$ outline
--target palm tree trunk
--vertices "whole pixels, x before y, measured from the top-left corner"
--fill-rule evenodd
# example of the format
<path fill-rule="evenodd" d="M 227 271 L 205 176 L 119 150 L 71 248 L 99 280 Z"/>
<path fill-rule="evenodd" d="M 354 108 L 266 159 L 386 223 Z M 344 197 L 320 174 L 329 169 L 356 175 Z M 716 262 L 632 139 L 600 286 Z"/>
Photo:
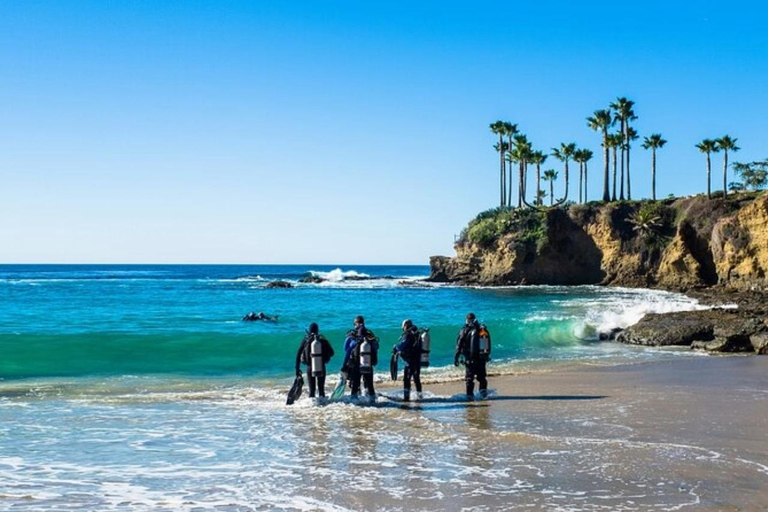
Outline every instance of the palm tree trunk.
<path fill-rule="evenodd" d="M 579 162 L 580 167 L 579 168 L 580 173 L 579 178 L 579 203 L 583 203 L 583 197 L 582 193 L 583 187 L 583 163 Z"/>
<path fill-rule="evenodd" d="M 610 201 L 609 187 L 610 183 L 609 164 L 609 150 L 607 142 L 607 130 L 603 131 L 604 139 L 603 137 L 604 157 L 604 176 L 603 197 L 603 201 L 606 202 Z"/>
<path fill-rule="evenodd" d="M 655 148 L 652 148 L 652 200 L 656 200 L 655 188 L 656 186 L 656 157 Z"/>
<path fill-rule="evenodd" d="M 508 191 L 506 199 L 506 206 L 511 208 L 512 204 L 513 176 L 513 167 L 512 162 L 510 162 L 509 171 L 509 180 L 507 189 Z"/>
<path fill-rule="evenodd" d="M 503 207 L 505 203 L 505 180 L 506 176 L 505 161 L 505 156 L 503 148 L 503 139 L 501 133 L 499 135 L 499 143 L 500 165 L 500 206 Z"/>
<path fill-rule="evenodd" d="M 616 202 L 617 198 L 616 192 L 617 186 L 617 149 L 614 145 L 613 150 L 613 190 L 612 201 Z"/>
<path fill-rule="evenodd" d="M 707 195 L 708 199 L 711 199 L 711 165 L 710 152 L 707 152 Z"/>
<path fill-rule="evenodd" d="M 568 196 L 569 182 L 569 169 L 568 160 L 566 157 L 565 164 L 565 191 L 563 199 L 562 197 L 562 199 L 563 204 L 566 200 L 567 201 Z"/>
<path fill-rule="evenodd" d="M 629 125 L 627 122 L 626 127 L 627 134 L 626 141 L 627 146 L 626 151 L 626 169 L 627 191 L 627 200 L 631 200 L 631 191 L 630 168 L 630 153 L 631 145 L 630 147 L 631 142 L 629 139 Z"/>
<path fill-rule="evenodd" d="M 587 203 L 588 201 L 588 186 L 587 188 L 588 183 L 587 179 L 588 177 L 588 165 L 586 161 L 584 163 L 584 202 Z"/>
<path fill-rule="evenodd" d="M 522 194 L 523 204 L 527 204 L 527 190 L 528 168 L 529 164 L 526 160 L 524 163 L 523 182 L 523 187 Z"/>
<path fill-rule="evenodd" d="M 554 197 L 553 186 L 554 180 L 549 180 L 550 182 L 550 206 L 552 206 L 554 201 Z"/>
<path fill-rule="evenodd" d="M 523 192 L 524 186 L 524 159 L 521 159 L 519 166 L 519 176 L 518 199 L 518 208 L 522 208 L 523 204 L 522 203 Z"/>
<path fill-rule="evenodd" d="M 619 198 L 622 202 L 625 199 L 624 194 L 624 181 L 625 177 L 624 168 L 624 164 L 625 150 L 622 146 L 621 150 L 621 154 L 620 175 L 620 193 Z"/>
<path fill-rule="evenodd" d="M 538 162 L 536 165 L 536 182 L 537 180 L 536 204 L 540 206 L 541 201 L 540 190 L 540 165 Z"/>
<path fill-rule="evenodd" d="M 724 157 L 723 180 L 723 197 L 727 199 L 727 178 L 728 156 L 728 150 L 724 148 Z"/>

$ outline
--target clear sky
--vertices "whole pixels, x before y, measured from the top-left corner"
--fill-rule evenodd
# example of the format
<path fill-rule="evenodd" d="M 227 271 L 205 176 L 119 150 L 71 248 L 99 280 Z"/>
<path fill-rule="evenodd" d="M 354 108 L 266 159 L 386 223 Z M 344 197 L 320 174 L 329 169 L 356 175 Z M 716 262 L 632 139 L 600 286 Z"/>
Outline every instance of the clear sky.
<path fill-rule="evenodd" d="M 590 196 L 597 199 L 600 189 L 600 137 L 586 127 L 585 118 L 620 95 L 635 100 L 640 136 L 659 131 L 670 142 L 658 153 L 658 196 L 692 194 L 705 190 L 705 159 L 693 146 L 703 138 L 731 134 L 743 149 L 734 159 L 744 161 L 768 158 L 768 7 L 759 2 L 613 2 L 221 1 L 0 1 L 0 262 L 255 263 L 426 263 L 430 254 L 452 254 L 453 238 L 473 215 L 498 203 L 498 162 L 488 124 L 498 118 L 515 122 L 540 150 L 572 141 L 597 153 L 590 168 Z M 636 144 L 632 160 L 634 197 L 650 196 L 650 156 Z M 722 164 L 719 154 L 714 159 L 716 184 Z"/>

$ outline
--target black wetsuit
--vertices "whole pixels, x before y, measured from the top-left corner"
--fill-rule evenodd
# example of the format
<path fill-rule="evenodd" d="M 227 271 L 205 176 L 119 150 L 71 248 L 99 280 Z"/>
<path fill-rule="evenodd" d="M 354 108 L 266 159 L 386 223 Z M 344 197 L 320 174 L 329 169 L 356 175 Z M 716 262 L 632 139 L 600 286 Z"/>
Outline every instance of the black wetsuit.
<path fill-rule="evenodd" d="M 323 335 L 318 335 L 322 345 L 322 350 L 324 365 L 324 370 L 320 375 L 312 376 L 311 355 L 311 345 L 314 335 L 308 333 L 302 341 L 297 352 L 296 359 L 296 373 L 300 373 L 300 364 L 304 363 L 307 367 L 306 372 L 310 398 L 315 397 L 316 389 L 320 397 L 325 397 L 325 384 L 326 376 L 325 367 L 334 355 L 333 349 L 327 339 Z"/>
<path fill-rule="evenodd" d="M 460 355 L 463 355 L 465 360 L 465 370 L 466 394 L 471 397 L 474 396 L 474 379 L 478 381 L 480 393 L 484 395 L 487 393 L 487 371 L 486 369 L 487 359 L 490 355 L 490 349 L 487 356 L 484 356 L 479 353 L 479 344 L 477 338 L 473 344 L 473 337 L 479 337 L 480 325 L 476 319 L 472 324 L 466 325 L 460 330 L 457 339 L 455 355 L 455 362 L 458 362 Z"/>
<path fill-rule="evenodd" d="M 404 389 L 404 400 L 410 400 L 411 383 L 412 379 L 418 393 L 422 393 L 422 385 L 420 380 L 421 358 L 421 342 L 417 326 L 411 326 L 402 336 L 395 350 L 400 353 L 401 358 L 405 364 L 403 381 Z"/>

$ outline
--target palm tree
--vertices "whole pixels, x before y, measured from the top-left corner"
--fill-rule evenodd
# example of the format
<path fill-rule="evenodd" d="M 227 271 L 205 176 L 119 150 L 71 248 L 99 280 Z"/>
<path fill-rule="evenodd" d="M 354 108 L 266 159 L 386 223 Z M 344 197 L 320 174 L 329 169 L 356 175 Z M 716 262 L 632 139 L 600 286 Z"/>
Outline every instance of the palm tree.
<path fill-rule="evenodd" d="M 504 128 L 504 121 L 498 120 L 489 125 L 491 132 L 497 134 L 499 138 L 498 143 L 494 147 L 500 155 L 500 206 L 505 206 L 505 178 L 506 174 L 505 161 L 505 152 L 503 138 L 505 133 Z"/>
<path fill-rule="evenodd" d="M 623 191 L 624 161 L 625 150 L 627 154 L 627 183 L 628 197 L 630 196 L 629 173 L 629 145 L 627 133 L 628 126 L 629 121 L 636 119 L 633 109 L 634 102 L 624 97 L 619 97 L 616 101 L 611 103 L 610 107 L 614 112 L 614 122 L 618 121 L 620 124 L 620 132 L 624 138 L 621 148 L 621 174 L 622 178 L 621 187 Z M 623 194 L 619 197 L 623 200 Z"/>
<path fill-rule="evenodd" d="M 588 180 L 587 182 L 588 174 L 588 161 L 592 159 L 594 155 L 593 151 L 586 149 L 581 149 L 581 156 L 583 165 L 584 187 L 584 203 L 588 202 L 587 192 L 588 188 Z"/>
<path fill-rule="evenodd" d="M 510 207 L 511 205 L 512 176 L 512 171 L 513 167 L 519 163 L 519 157 L 513 145 L 512 147 L 508 147 L 506 155 L 506 160 L 509 164 L 509 189 L 508 194 L 505 193 L 506 202 L 504 206 Z"/>
<path fill-rule="evenodd" d="M 504 133 L 507 137 L 507 149 L 510 150 L 513 146 L 513 137 L 519 132 L 517 124 L 513 124 L 508 122 L 503 122 L 503 129 Z M 510 165 L 509 172 L 509 185 L 507 188 L 506 184 L 507 176 L 504 177 L 505 191 L 505 198 L 507 198 L 507 203 L 511 203 L 511 198 L 508 198 L 506 190 L 509 189 L 510 191 L 510 195 L 511 197 L 512 181 L 512 168 Z"/>
<path fill-rule="evenodd" d="M 545 163 L 545 162 L 548 157 L 544 152 L 536 150 L 532 153 L 530 159 L 529 158 L 530 163 L 536 165 L 536 197 L 539 198 L 541 191 L 541 165 Z M 541 205 L 541 201 L 537 201 L 537 205 Z"/>
<path fill-rule="evenodd" d="M 531 143 L 526 139 L 519 141 L 521 162 L 520 163 L 520 206 L 523 205 L 530 206 L 526 199 L 527 195 L 528 169 L 534 154 Z"/>
<path fill-rule="evenodd" d="M 519 171 L 518 204 L 518 208 L 523 207 L 523 197 L 525 193 L 525 170 L 527 167 L 527 162 L 532 150 L 531 145 L 526 136 L 522 134 L 519 134 L 514 137 L 514 150 L 518 159 Z"/>
<path fill-rule="evenodd" d="M 596 110 L 592 117 L 587 118 L 589 128 L 595 131 L 602 131 L 603 137 L 603 141 L 602 145 L 604 149 L 604 173 L 603 196 L 603 201 L 607 202 L 610 200 L 609 189 L 610 175 L 609 177 L 609 161 L 608 128 L 611 124 L 611 116 L 609 110 Z"/>
<path fill-rule="evenodd" d="M 728 135 L 725 135 L 716 141 L 717 147 L 724 152 L 723 182 L 723 197 L 727 199 L 727 179 L 728 157 L 728 151 L 736 152 L 741 149 L 736 144 L 737 140 L 736 138 L 732 138 Z"/>
<path fill-rule="evenodd" d="M 629 167 L 630 157 L 631 141 L 636 140 L 640 137 L 637 132 L 633 127 L 631 127 L 627 124 L 625 132 L 626 160 L 627 164 L 626 168 L 627 200 L 631 200 L 631 184 Z M 637 119 L 637 116 L 632 116 L 631 120 Z"/>
<path fill-rule="evenodd" d="M 583 202 L 583 163 L 581 160 L 581 149 L 575 149 L 573 156 L 573 160 L 579 164 L 579 203 Z"/>
<path fill-rule="evenodd" d="M 624 136 L 620 133 L 609 134 L 607 141 L 607 147 L 612 149 L 613 161 L 613 172 L 612 170 L 613 177 L 612 196 L 611 200 L 615 202 L 617 199 L 616 191 L 617 183 L 617 149 L 622 143 Z M 623 199 L 623 176 L 622 178 L 622 201 Z"/>
<path fill-rule="evenodd" d="M 559 160 L 564 162 L 564 168 L 565 172 L 564 176 L 565 182 L 565 190 L 564 197 L 558 203 L 564 203 L 567 199 L 568 195 L 569 175 L 569 169 L 568 162 L 573 156 L 576 149 L 576 143 L 561 143 L 560 148 L 552 148 L 552 155 Z"/>
<path fill-rule="evenodd" d="M 655 190 L 656 182 L 656 150 L 664 146 L 668 142 L 662 138 L 661 134 L 653 134 L 649 137 L 645 137 L 642 146 L 645 149 L 652 149 L 652 200 L 656 200 Z"/>
<path fill-rule="evenodd" d="M 539 206 L 543 205 L 543 201 L 546 196 L 547 196 L 547 192 L 543 190 L 538 190 L 537 193 L 536 205 Z"/>
<path fill-rule="evenodd" d="M 554 198 L 553 185 L 558 176 L 558 172 L 553 169 L 549 169 L 544 172 L 543 177 L 544 181 L 549 181 L 550 185 L 550 194 L 549 192 L 550 200 L 550 205 L 553 205 Z"/>
<path fill-rule="evenodd" d="M 710 154 L 713 153 L 719 152 L 719 147 L 716 140 L 709 139 L 703 139 L 700 143 L 695 146 L 703 153 L 706 153 L 707 159 L 707 195 L 708 199 L 711 199 L 711 163 Z"/>

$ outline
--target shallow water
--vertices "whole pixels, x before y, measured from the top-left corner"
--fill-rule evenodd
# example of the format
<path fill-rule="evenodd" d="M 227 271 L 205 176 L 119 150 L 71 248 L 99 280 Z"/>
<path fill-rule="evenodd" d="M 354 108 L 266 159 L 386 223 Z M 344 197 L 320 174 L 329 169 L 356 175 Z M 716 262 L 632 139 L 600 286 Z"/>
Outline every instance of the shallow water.
<path fill-rule="evenodd" d="M 478 289 L 423 285 L 426 267 L 175 266 L 0 266 L 0 510 L 287 510 L 431 509 L 464 506 L 542 508 L 569 510 L 633 510 L 632 495 L 646 505 L 669 509 L 694 501 L 697 494 L 659 479 L 655 466 L 673 470 L 671 464 L 709 464 L 710 455 L 680 446 L 638 444 L 605 419 L 597 421 L 598 442 L 542 415 L 510 416 L 501 396 L 486 402 L 466 403 L 462 397 L 443 393 L 415 407 L 382 398 L 374 406 L 346 402 L 317 406 L 305 398 L 292 407 L 284 406 L 296 349 L 307 324 L 316 320 L 337 349 L 355 314 L 364 314 L 386 350 L 397 340 L 399 323 L 406 317 L 432 329 L 433 365 L 425 374 L 430 383 L 460 377 L 452 365 L 454 337 L 467 311 L 475 311 L 493 333 L 493 373 L 540 371 L 566 364 L 610 364 L 689 357 L 687 353 L 648 350 L 596 342 L 597 333 L 629 324 L 647 312 L 698 308 L 697 302 L 678 295 L 648 290 L 549 287 Z M 277 323 L 244 323 L 239 318 L 252 310 L 281 315 Z M 283 290 L 264 289 L 265 283 L 276 279 L 292 281 L 297 287 Z M 331 280 L 320 284 L 299 284 L 298 279 L 311 272 Z M 600 396 L 581 398 L 599 410 Z M 547 407 L 575 406 L 568 400 Z"/>

